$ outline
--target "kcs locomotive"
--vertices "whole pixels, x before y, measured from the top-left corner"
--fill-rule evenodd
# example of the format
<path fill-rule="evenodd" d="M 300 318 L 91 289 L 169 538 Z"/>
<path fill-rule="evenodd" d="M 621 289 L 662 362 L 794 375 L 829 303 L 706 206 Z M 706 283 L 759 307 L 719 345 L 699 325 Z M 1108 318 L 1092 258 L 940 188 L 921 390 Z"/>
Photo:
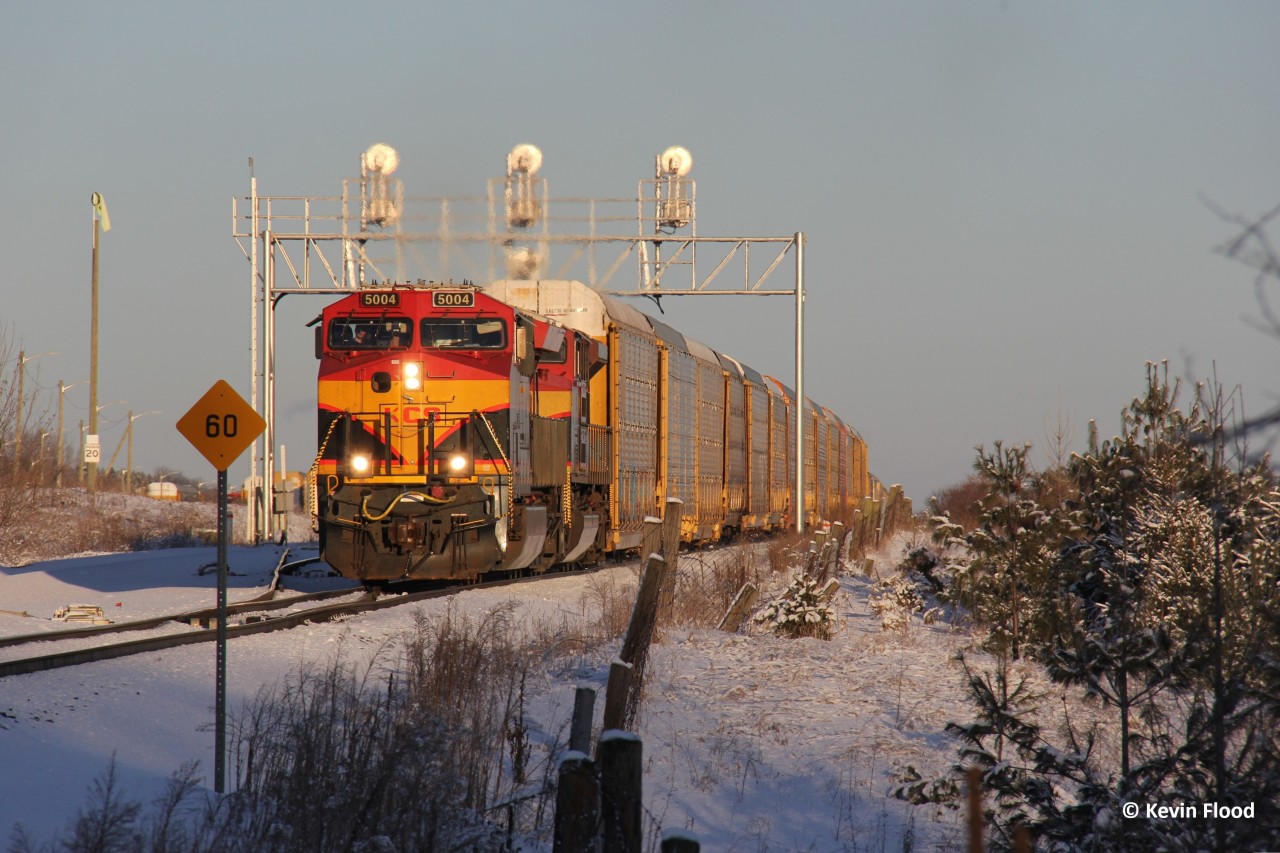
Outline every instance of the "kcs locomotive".
<path fill-rule="evenodd" d="M 482 288 L 468 284 L 392 285 L 362 289 L 325 308 L 317 328 L 319 449 L 313 471 L 322 558 L 343 575 L 370 583 L 407 579 L 471 579 L 492 571 L 543 571 L 557 564 L 592 562 L 605 553 L 639 546 L 645 517 L 659 516 L 669 497 L 682 500 L 682 540 L 693 543 L 721 539 L 739 531 L 785 528 L 800 511 L 809 523 L 846 516 L 872 489 L 865 442 L 833 413 L 726 355 L 720 354 L 633 308 L 575 281 L 503 280 Z M 805 491 L 802 504 L 793 501 L 795 406 L 803 405 Z"/>

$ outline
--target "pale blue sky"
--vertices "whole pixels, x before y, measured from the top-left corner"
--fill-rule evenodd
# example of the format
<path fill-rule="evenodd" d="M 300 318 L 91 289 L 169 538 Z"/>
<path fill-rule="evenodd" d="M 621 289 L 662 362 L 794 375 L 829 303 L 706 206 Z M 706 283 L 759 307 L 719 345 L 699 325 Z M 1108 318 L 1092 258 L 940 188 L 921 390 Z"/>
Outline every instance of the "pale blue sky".
<path fill-rule="evenodd" d="M 28 388 L 88 378 L 90 192 L 106 196 L 114 229 L 103 238 L 101 401 L 128 400 L 102 412 L 106 452 L 118 442 L 125 409 L 163 411 L 135 422 L 135 466 L 205 473 L 209 467 L 172 425 L 217 378 L 248 394 L 248 267 L 230 234 L 231 197 L 247 195 L 250 156 L 264 195 L 335 194 L 373 141 L 396 146 L 408 191 L 419 195 L 480 194 L 518 141 L 540 145 L 553 196 L 629 195 L 663 148 L 678 143 L 694 152 L 700 235 L 807 235 L 807 394 L 856 426 L 871 445 L 872 471 L 918 500 L 968 475 L 976 443 L 1044 441 L 1060 409 L 1082 444 L 1090 417 L 1111 435 L 1122 407 L 1141 390 L 1147 359 L 1242 384 L 1254 414 L 1275 401 L 1280 346 L 1244 325 L 1254 308 L 1251 271 L 1212 252 L 1233 233 L 1201 200 L 1250 216 L 1280 204 L 1279 7 L 1276 3 L 718 2 L 658 5 L 599 3 L 312 3 L 8 3 L 0 7 L 0 162 L 4 162 L 0 323 L 16 346 L 59 353 L 29 363 Z M 665 300 L 670 325 L 767 373 L 792 377 L 791 305 L 783 300 Z M 306 323 L 321 307 L 317 297 L 282 310 L 278 406 L 291 469 L 314 454 L 314 367 Z M 88 411 L 84 387 L 67 393 L 71 426 Z"/>

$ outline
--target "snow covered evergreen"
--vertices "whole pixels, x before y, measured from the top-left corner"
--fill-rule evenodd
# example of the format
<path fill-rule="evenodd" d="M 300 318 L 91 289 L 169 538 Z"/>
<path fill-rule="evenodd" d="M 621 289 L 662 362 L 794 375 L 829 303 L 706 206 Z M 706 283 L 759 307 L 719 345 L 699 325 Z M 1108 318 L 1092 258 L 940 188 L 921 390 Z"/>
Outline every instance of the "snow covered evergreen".
<path fill-rule="evenodd" d="M 999 843 L 1010 844 L 1014 824 L 1027 824 L 1046 849 L 1184 850 L 1273 847 L 1280 841 L 1280 630 L 1280 491 L 1267 461 L 1234 464 L 1223 439 L 1229 410 L 1225 397 L 1200 388 L 1185 410 L 1179 408 L 1179 388 L 1162 365 L 1150 365 L 1146 391 L 1124 411 L 1121 434 L 1074 457 L 1065 469 L 1067 499 L 1041 506 L 1043 479 L 1027 471 L 1025 447 L 981 452 L 975 466 L 991 486 L 978 527 L 962 539 L 967 550 L 951 560 L 952 595 L 990 629 L 988 647 L 1000 660 L 994 673 L 968 673 L 978 719 L 953 728 L 966 741 L 961 764 L 978 766 L 995 803 L 992 815 Z M 1084 689 L 1119 732 L 1114 748 L 1100 749 L 1102 724 L 1078 728 L 1067 719 L 1055 738 L 1029 716 L 1030 702 L 1022 686 L 1009 684 L 1006 656 L 1016 658 L 1020 650 L 1035 656 L 1060 683 Z M 1257 808 L 1255 820 L 1190 820 L 1172 814 L 1123 819 L 1124 803 L 1213 803 Z"/>

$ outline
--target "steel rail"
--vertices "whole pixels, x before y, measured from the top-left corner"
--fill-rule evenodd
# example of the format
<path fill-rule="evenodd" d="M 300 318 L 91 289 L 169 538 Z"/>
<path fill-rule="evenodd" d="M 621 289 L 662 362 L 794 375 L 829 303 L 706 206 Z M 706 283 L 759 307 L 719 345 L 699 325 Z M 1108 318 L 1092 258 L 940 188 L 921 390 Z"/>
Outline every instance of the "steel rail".
<path fill-rule="evenodd" d="M 216 606 L 201 609 L 124 622 L 88 626 L 63 630 L 0 637 L 0 648 L 42 642 L 53 642 L 112 634 L 154 629 L 169 622 L 192 623 L 216 618 Z M 359 587 L 340 589 L 267 600 L 252 599 L 228 605 L 228 612 L 233 615 L 253 611 L 282 609 L 298 604 L 329 599 L 361 591 Z"/>
<path fill-rule="evenodd" d="M 551 572 L 531 577 L 502 579 L 413 593 L 368 594 L 359 601 L 316 607 L 293 613 L 227 627 L 227 636 L 233 638 L 295 628 L 309 622 L 331 621 L 339 617 L 388 608 L 453 595 L 471 590 L 490 589 L 549 578 L 591 574 L 604 566 L 570 571 Z M 114 659 L 148 652 L 165 650 L 202 642 L 214 642 L 217 633 L 211 621 L 209 627 L 181 634 L 161 636 L 5 662 L 0 662 L 0 679 L 11 676 L 41 672 L 59 668 Z"/>
<path fill-rule="evenodd" d="M 216 617 L 216 606 L 196 610 L 116 623 L 101 624 L 61 630 L 0 637 L 0 648 L 42 642 L 53 642 L 111 634 L 153 629 L 172 621 L 191 624 Z M 261 610 L 283 609 L 297 604 L 349 595 L 359 589 L 353 588 L 300 594 L 286 598 L 278 598 L 280 574 L 320 560 L 317 556 L 286 564 L 288 554 L 286 550 L 275 570 L 267 591 L 252 598 L 228 605 L 228 612 L 234 615 Z"/>

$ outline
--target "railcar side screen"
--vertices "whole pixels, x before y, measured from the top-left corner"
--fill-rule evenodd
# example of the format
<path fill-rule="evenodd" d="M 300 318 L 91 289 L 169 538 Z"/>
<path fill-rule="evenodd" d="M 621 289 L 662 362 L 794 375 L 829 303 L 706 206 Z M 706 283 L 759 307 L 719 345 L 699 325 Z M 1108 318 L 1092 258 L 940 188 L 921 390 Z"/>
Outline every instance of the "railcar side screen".
<path fill-rule="evenodd" d="M 505 349 L 507 345 L 507 327 L 505 321 L 496 317 L 433 317 L 423 319 L 421 325 L 422 346 L 444 349 Z"/>

